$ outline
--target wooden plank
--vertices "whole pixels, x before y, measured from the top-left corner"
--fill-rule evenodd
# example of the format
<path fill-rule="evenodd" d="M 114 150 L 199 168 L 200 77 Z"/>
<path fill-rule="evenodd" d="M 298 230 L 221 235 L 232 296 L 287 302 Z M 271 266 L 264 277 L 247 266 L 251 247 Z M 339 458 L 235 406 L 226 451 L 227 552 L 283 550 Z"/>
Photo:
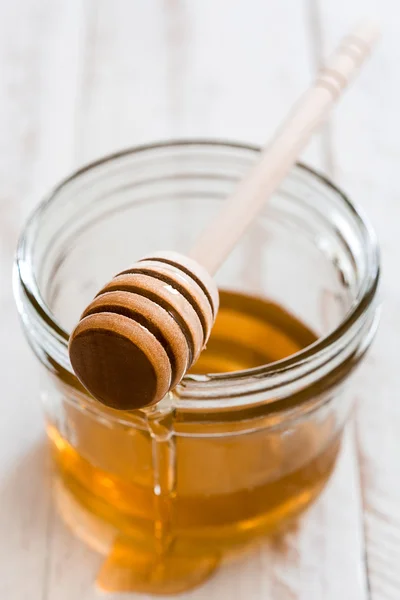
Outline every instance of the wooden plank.
<path fill-rule="evenodd" d="M 123 148 L 170 135 L 167 114 L 166 75 L 165 10 L 163 1 L 151 0 L 141 2 L 93 0 L 86 3 L 86 42 L 83 60 L 79 110 L 77 114 L 77 130 L 76 147 L 79 160 L 84 162 Z"/>
<path fill-rule="evenodd" d="M 399 326 L 398 310 L 400 291 L 398 272 L 398 218 L 399 210 L 397 177 L 399 157 L 398 95 L 400 90 L 398 27 L 400 8 L 396 0 L 384 0 L 380 2 L 360 0 L 351 2 L 340 0 L 334 4 L 320 1 L 321 22 L 324 42 L 330 46 L 340 33 L 362 14 L 378 15 L 382 25 L 384 38 L 368 67 L 361 76 L 357 85 L 337 112 L 333 130 L 333 143 L 336 177 L 351 197 L 360 203 L 367 212 L 377 231 L 381 244 L 384 269 L 382 321 L 377 338 L 359 375 L 358 386 L 357 436 L 365 515 L 365 526 L 371 594 L 373 600 L 398 599 L 400 594 L 400 579 L 398 568 L 400 561 L 400 486 L 398 463 L 400 452 L 400 412 L 397 394 L 399 384 L 396 351 Z"/>
<path fill-rule="evenodd" d="M 87 5 L 92 7 L 91 24 L 86 26 L 87 38 L 81 95 L 81 107 L 78 117 L 79 141 L 77 145 L 79 158 L 85 162 L 108 152 L 145 142 L 174 137 L 217 137 L 254 143 L 265 143 L 294 100 L 310 81 L 310 48 L 307 40 L 308 16 L 301 7 L 293 8 L 289 2 L 252 0 L 249 4 L 226 0 L 196 2 L 179 0 L 150 0 L 145 3 L 101 0 Z M 304 154 L 321 167 L 318 141 Z"/>
<path fill-rule="evenodd" d="M 16 314 L 10 282 L 12 262 L 18 233 L 27 212 L 47 185 L 71 167 L 70 139 L 73 134 L 73 106 L 71 102 L 75 81 L 74 47 L 77 40 L 76 28 L 79 2 L 17 0 L 0 5 L 0 150 L 0 328 L 3 336 L 0 351 L 2 382 L 3 414 L 0 424 L 0 527 L 1 531 L 0 558 L 0 596 L 14 600 L 43 597 L 46 585 L 47 553 L 50 531 L 49 467 L 44 443 L 43 420 L 39 397 L 37 363 L 23 338 Z"/>

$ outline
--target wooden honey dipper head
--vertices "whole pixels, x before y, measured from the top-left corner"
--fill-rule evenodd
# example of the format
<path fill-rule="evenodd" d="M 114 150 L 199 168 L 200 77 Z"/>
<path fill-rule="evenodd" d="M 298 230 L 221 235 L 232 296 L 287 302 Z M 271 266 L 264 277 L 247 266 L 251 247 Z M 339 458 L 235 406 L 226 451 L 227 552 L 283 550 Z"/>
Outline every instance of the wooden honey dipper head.
<path fill-rule="evenodd" d="M 174 252 L 159 252 L 146 257 L 135 263 L 131 268 L 116 275 L 99 293 L 85 310 L 71 336 L 69 346 L 70 360 L 76 375 L 89 392 L 99 401 L 115 409 L 130 410 L 153 404 L 162 399 L 168 391 L 179 383 L 187 371 L 196 360 L 208 340 L 218 309 L 218 290 L 212 278 L 203 267 L 193 260 Z"/>

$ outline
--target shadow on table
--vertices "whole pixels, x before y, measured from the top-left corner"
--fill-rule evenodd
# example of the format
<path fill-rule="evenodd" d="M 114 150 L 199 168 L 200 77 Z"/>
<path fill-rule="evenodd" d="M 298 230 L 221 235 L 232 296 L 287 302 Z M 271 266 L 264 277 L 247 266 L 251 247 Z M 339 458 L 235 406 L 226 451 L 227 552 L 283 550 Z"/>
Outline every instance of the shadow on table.
<path fill-rule="evenodd" d="M 36 443 L 25 455 L 16 459 L 0 482 L 0 529 L 2 533 L 0 540 L 0 547 L 11 547 L 17 552 L 17 544 L 21 552 L 33 550 L 46 542 L 47 523 L 49 515 L 51 492 L 51 469 L 47 444 L 44 437 L 40 442 Z"/>
<path fill-rule="evenodd" d="M 50 463 L 45 438 L 31 447 L 29 451 L 13 460 L 8 455 L 6 464 L 7 470 L 0 479 L 0 586 L 2 598 L 41 598 L 44 592 L 45 579 L 48 551 L 51 489 L 50 484 Z"/>

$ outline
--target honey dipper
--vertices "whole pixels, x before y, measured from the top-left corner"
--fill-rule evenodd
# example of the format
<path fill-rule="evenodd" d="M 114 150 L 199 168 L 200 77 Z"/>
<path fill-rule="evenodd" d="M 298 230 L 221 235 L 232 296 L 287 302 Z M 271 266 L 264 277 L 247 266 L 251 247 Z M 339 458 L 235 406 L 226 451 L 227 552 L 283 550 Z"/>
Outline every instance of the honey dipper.
<path fill-rule="evenodd" d="M 82 383 L 97 400 L 111 407 L 126 410 L 135 409 L 158 402 L 168 391 L 179 383 L 187 371 L 197 359 L 208 339 L 218 310 L 218 289 L 212 277 L 290 168 L 316 128 L 327 115 L 335 102 L 369 53 L 378 35 L 377 27 L 371 23 L 363 23 L 344 39 L 338 49 L 309 90 L 305 92 L 271 142 L 262 152 L 258 161 L 217 215 L 194 246 L 189 257 L 173 252 L 156 252 L 139 260 L 130 268 L 115 276 L 98 294 L 85 310 L 71 336 L 69 347 L 70 360 L 75 373 Z"/>

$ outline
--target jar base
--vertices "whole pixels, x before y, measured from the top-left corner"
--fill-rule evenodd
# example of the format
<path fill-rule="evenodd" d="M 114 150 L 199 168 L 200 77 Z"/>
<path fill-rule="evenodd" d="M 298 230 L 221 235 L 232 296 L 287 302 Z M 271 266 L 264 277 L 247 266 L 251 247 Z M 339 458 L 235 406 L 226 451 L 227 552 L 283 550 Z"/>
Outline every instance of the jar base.
<path fill-rule="evenodd" d="M 221 545 L 221 540 L 214 539 L 212 544 L 204 544 L 204 540 L 199 539 L 197 544 L 188 544 L 187 540 L 174 539 L 168 546 L 163 548 L 157 547 L 157 542 L 153 539 L 153 547 L 140 536 L 136 538 L 122 534 L 119 529 L 91 511 L 79 500 L 60 475 L 55 473 L 53 491 L 57 512 L 73 534 L 95 552 L 105 557 L 96 578 L 96 585 L 102 592 L 134 592 L 157 595 L 178 594 L 193 589 L 206 581 L 216 572 L 222 561 L 242 555 L 262 539 L 268 536 L 275 540 L 274 548 L 280 549 L 286 531 L 293 529 L 299 516 L 304 512 L 321 492 L 327 480 L 302 504 L 298 504 L 291 517 L 278 526 L 265 523 L 263 528 L 249 533 L 250 537 L 245 536 L 233 546 Z"/>

